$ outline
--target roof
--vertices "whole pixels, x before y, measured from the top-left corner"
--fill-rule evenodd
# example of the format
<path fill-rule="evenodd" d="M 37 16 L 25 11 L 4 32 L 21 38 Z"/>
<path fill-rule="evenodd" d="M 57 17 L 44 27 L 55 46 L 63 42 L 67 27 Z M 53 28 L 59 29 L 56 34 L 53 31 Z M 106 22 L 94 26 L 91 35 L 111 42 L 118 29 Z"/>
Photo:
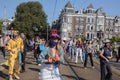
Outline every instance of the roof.
<path fill-rule="evenodd" d="M 67 8 L 73 8 L 69 0 L 68 3 L 64 6 Z"/>
<path fill-rule="evenodd" d="M 86 8 L 90 8 L 94 9 L 94 8 L 92 4 L 91 4 Z"/>

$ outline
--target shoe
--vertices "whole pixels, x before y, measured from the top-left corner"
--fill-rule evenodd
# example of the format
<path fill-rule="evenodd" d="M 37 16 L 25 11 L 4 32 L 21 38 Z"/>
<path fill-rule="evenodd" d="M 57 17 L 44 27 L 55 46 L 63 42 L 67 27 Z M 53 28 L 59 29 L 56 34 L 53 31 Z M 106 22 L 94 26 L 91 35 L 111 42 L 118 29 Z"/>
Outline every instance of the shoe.
<path fill-rule="evenodd" d="M 12 75 L 9 75 L 9 80 L 13 80 Z"/>
<path fill-rule="evenodd" d="M 85 66 L 84 69 L 87 69 Z"/>
<path fill-rule="evenodd" d="M 19 80 L 21 78 L 16 74 L 12 75 L 17 79 Z"/>
<path fill-rule="evenodd" d="M 96 67 L 92 66 L 93 69 Z"/>
<path fill-rule="evenodd" d="M 77 62 L 74 63 L 77 64 Z"/>
<path fill-rule="evenodd" d="M 23 73 L 26 71 L 24 70 L 19 71 L 22 73 Z"/>
<path fill-rule="evenodd" d="M 41 64 L 38 64 L 38 66 L 41 66 Z"/>

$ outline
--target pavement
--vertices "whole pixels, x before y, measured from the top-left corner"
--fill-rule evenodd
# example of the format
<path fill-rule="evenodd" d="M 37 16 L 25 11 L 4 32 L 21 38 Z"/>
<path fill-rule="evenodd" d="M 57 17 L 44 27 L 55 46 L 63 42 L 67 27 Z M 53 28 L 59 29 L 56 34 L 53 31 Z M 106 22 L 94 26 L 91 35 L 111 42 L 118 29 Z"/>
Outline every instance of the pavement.
<path fill-rule="evenodd" d="M 61 69 L 65 68 L 65 71 L 63 70 L 63 71 L 61 70 L 62 71 L 62 74 L 64 76 L 65 80 L 71 80 L 72 79 L 73 80 L 73 78 L 69 79 L 69 76 L 67 75 L 66 74 L 70 73 L 70 75 L 74 77 L 74 74 L 70 70 L 66 63 L 66 65 L 65 64 L 61 67 Z M 111 67 L 112 67 L 112 72 L 113 72 L 113 74 L 117 75 L 117 76 L 120 76 L 120 69 L 119 69 L 120 67 L 119 66 L 115 66 L 115 64 L 118 65 L 118 64 L 120 65 L 120 63 L 116 63 L 114 62 L 114 59 L 110 62 L 112 66 Z M 6 60 L 3 57 L 0 52 L 0 71 L 2 71 L 5 70 L 5 67 L 3 65 Z M 99 63 L 99 58 L 97 58 L 95 57 L 93 58 L 94 62 L 99 65 L 100 63 Z M 76 72 L 79 71 L 80 68 L 78 68 L 78 70 L 77 70 L 77 67 L 76 66 L 83 67 L 79 65 L 76 65 L 76 64 L 70 64 L 75 67 Z M 39 68 L 36 65 L 33 65 L 33 67 L 31 68 L 28 66 L 28 69 L 33 69 L 35 67 L 37 68 L 37 72 L 39 71 Z M 83 75 L 83 73 L 84 71 L 82 71 L 83 69 L 81 68 L 82 73 L 79 74 L 83 75 L 83 77 L 87 75 L 86 72 L 84 73 L 85 75 Z M 30 64 L 31 60 L 33 60 L 32 58 L 29 62 L 29 59 L 32 57 L 28 58 L 28 62 L 26 62 Z M 9 57 L 7 53 L 7 59 Z M 29 71 L 28 74 L 25 75 L 29 76 Z M 38 76 L 37 73 L 35 73 L 37 75 L 36 77 Z M 30 52 L 27 53 L 30 54 Z M 32 63 L 35 64 L 35 62 Z M 21 78 L 23 75 L 21 75 Z M 36 71 L 35 69 L 34 71 Z M 66 70 L 68 70 L 68 72 Z M 28 79 L 27 77 L 26 79 Z M 90 71 L 93 72 L 93 71 Z M 114 63 L 114 64 L 113 64 Z M 27 73 L 27 72 L 26 72 Z M 31 72 L 32 73 L 32 72 Z M 95 72 L 94 72 L 95 73 Z M 96 74 L 97 74 L 97 73 Z M 92 76 L 92 75 L 91 75 Z M 96 75 L 97 76 L 97 75 Z M 98 76 L 99 77 L 99 76 Z M 84 80 L 84 79 L 83 80 Z"/>
<path fill-rule="evenodd" d="M 38 66 L 37 65 L 33 57 L 33 54 L 29 52 L 27 53 L 31 55 L 28 55 L 26 58 L 26 64 L 27 72 L 26 70 L 25 74 L 20 74 L 20 76 L 22 79 L 23 80 L 34 80 L 32 79 L 36 80 L 35 79 L 37 80 L 39 75 L 38 74 L 40 67 Z M 89 68 L 86 70 L 83 69 L 83 65 L 72 63 L 68 58 L 68 62 L 69 61 L 71 66 L 72 66 L 76 73 L 77 72 L 79 74 L 79 78 L 82 80 L 94 80 L 92 79 L 95 75 L 95 78 L 96 76 L 98 80 L 100 76 L 99 77 L 99 72 L 95 70 L 93 70 L 90 68 Z M 60 71 L 61 72 L 64 79 L 65 80 L 76 80 L 75 74 L 73 74 L 73 73 L 69 67 L 67 63 L 66 63 L 62 65 L 61 64 Z M 2 77 L 0 79 L 1 80 L 5 79 L 7 75 L 7 71 L 9 71 L 3 66 L 2 65 L 5 61 L 5 60 L 1 54 L 0 55 L 0 65 L 1 63 L 0 68 L 0 74 L 2 74 Z M 120 70 L 113 65 L 113 63 L 116 63 L 112 61 L 111 60 L 112 67 L 111 65 L 113 73 L 120 76 Z M 98 64 L 99 67 L 100 62 L 99 64 L 99 59 L 95 57 L 93 59 L 96 64 Z M 34 75 L 34 77 L 30 77 L 33 76 Z M 88 74 L 89 71 L 89 76 Z M 29 74 L 32 73 L 34 74 Z M 117 64 L 119 64 L 118 62 Z M 87 74 L 87 78 L 86 76 Z M 29 77 L 27 77 L 28 75 Z M 115 80 L 117 80 L 116 78 Z M 7 56 L 8 58 L 8 55 Z M 93 74 L 94 72 L 94 75 Z"/>

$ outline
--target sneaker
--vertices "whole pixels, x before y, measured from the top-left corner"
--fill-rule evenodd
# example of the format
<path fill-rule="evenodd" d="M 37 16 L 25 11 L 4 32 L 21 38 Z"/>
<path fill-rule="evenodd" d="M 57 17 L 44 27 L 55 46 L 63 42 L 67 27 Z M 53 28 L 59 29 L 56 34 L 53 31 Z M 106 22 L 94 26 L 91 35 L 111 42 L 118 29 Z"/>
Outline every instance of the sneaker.
<path fill-rule="evenodd" d="M 84 69 L 87 69 L 85 66 Z"/>
<path fill-rule="evenodd" d="M 41 66 L 41 64 L 38 64 L 38 66 Z"/>
<path fill-rule="evenodd" d="M 77 64 L 76 60 L 75 63 L 76 64 Z"/>
<path fill-rule="evenodd" d="M 19 80 L 21 78 L 16 74 L 12 75 L 17 79 Z"/>
<path fill-rule="evenodd" d="M 96 67 L 92 66 L 93 69 Z"/>

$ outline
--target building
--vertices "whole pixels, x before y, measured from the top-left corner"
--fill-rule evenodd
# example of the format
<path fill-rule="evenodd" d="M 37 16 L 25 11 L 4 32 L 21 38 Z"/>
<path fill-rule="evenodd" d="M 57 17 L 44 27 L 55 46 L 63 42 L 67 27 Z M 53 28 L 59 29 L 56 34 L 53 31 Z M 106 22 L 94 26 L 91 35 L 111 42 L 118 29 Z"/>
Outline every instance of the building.
<path fill-rule="evenodd" d="M 70 2 L 69 0 L 68 2 L 62 10 L 60 16 L 59 14 L 59 19 L 57 21 L 58 32 L 60 33 L 61 37 L 61 38 L 66 40 L 71 38 L 72 37 L 79 36 L 83 36 L 87 39 L 99 38 L 100 39 L 108 38 L 112 38 L 112 36 L 116 36 L 116 35 L 120 34 L 120 17 L 110 16 L 106 15 L 106 14 L 103 9 L 102 7 L 101 7 L 97 9 L 94 8 L 92 4 L 88 5 L 89 6 L 85 9 L 83 9 L 75 11 L 73 7 Z"/>
<path fill-rule="evenodd" d="M 13 28 L 13 26 L 10 27 L 10 25 L 14 20 L 14 18 L 10 19 L 7 19 L 3 20 L 2 27 L 2 33 L 1 34 L 7 35 L 11 35 L 12 33 L 12 31 L 8 28 Z"/>

